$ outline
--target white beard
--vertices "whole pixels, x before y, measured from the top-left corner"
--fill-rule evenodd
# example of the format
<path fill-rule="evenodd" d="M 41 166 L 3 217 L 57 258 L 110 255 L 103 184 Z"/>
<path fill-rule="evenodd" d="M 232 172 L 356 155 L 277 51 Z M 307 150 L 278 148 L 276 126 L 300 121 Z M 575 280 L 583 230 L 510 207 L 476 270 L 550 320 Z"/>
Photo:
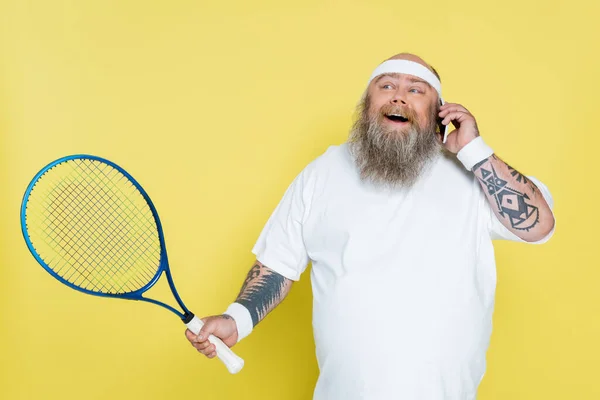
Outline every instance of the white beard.
<path fill-rule="evenodd" d="M 368 117 L 365 108 L 365 101 L 361 106 L 363 111 L 351 130 L 348 145 L 355 162 L 360 172 L 361 179 L 382 186 L 393 189 L 404 187 L 412 187 L 424 170 L 442 151 L 442 146 L 436 132 L 435 116 L 430 116 L 429 126 L 425 129 L 421 129 L 416 122 L 412 122 L 408 129 L 396 130 L 388 128 L 380 123 L 376 117 Z"/>

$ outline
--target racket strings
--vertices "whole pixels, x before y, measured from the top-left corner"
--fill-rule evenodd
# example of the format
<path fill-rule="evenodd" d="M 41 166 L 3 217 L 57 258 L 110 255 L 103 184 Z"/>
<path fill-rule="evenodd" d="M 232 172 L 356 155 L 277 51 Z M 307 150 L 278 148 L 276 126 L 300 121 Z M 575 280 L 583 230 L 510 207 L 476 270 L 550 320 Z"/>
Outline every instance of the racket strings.
<path fill-rule="evenodd" d="M 119 248 L 115 248 L 108 245 L 112 242 L 115 242 L 115 236 L 120 243 L 123 234 L 127 234 L 130 232 L 123 232 L 123 229 L 128 227 L 122 219 L 115 219 L 110 217 L 125 215 L 130 218 L 130 206 L 126 211 L 117 203 L 106 201 L 102 204 L 98 205 L 90 200 L 87 195 L 83 204 L 92 204 L 92 210 L 85 210 L 86 214 L 91 211 L 99 213 L 99 221 L 102 231 L 102 235 L 104 240 L 99 248 L 108 250 L 100 255 L 112 261 L 121 261 L 129 271 L 131 265 L 130 261 L 135 256 L 139 257 L 144 255 L 146 249 L 142 249 L 136 248 L 135 254 L 128 255 L 123 252 L 118 252 Z M 111 199 L 110 194 L 101 186 L 97 188 L 100 193 L 94 193 L 94 199 Z M 141 237 L 143 242 L 147 242 L 145 236 L 140 234 L 148 231 L 148 226 L 146 225 L 143 230 L 137 230 L 133 233 L 137 234 L 138 242 Z M 146 281 L 151 280 L 153 273 L 143 277 Z M 105 275 L 111 272 L 108 268 L 104 268 Z M 132 193 L 126 193 L 125 199 L 129 199 Z M 133 185 L 128 185 L 135 191 L 137 191 Z M 140 228 L 139 224 L 133 228 Z M 113 275 L 117 270 L 113 269 Z M 100 178 L 96 173 L 95 177 Z M 138 220 L 129 220 L 139 222 Z M 127 205 L 127 201 L 123 204 Z"/>
<path fill-rule="evenodd" d="M 100 240 L 100 245 L 90 250 L 95 259 L 101 258 L 108 259 L 109 262 L 115 261 L 116 256 L 124 254 L 117 254 L 114 248 L 108 245 L 108 239 L 114 240 L 114 238 L 110 238 L 111 233 L 120 236 L 122 232 L 122 224 L 110 219 L 109 215 L 103 211 L 103 207 L 98 207 L 94 205 L 90 208 L 84 207 L 76 211 L 74 226 L 77 230 L 74 238 L 80 241 L 90 242 L 90 240 Z M 89 278 L 90 270 L 89 258 L 90 254 L 81 253 L 77 247 L 72 255 L 85 268 L 86 276 L 80 276 L 84 279 Z M 82 199 L 75 197 L 71 197 L 74 191 L 70 191 L 64 200 L 68 200 L 72 202 L 77 202 L 83 199 L 83 202 L 76 204 L 92 204 L 87 196 Z M 84 229 L 86 224 L 97 225 L 99 234 Z M 102 271 L 104 274 L 103 278 L 107 278 L 107 274 L 111 272 L 104 263 Z M 64 277 L 68 280 L 77 272 L 83 275 L 81 271 L 73 269 L 72 274 Z M 112 232 L 108 231 L 107 221 L 113 224 L 115 229 Z M 117 210 L 112 209 L 111 204 L 104 204 L 109 207 L 108 211 L 113 213 Z M 97 220 L 87 218 L 86 215 L 97 216 Z M 64 235 L 64 230 L 62 229 L 58 232 Z M 116 273 L 113 269 L 113 278 Z M 80 283 L 75 280 L 75 284 Z M 145 278 L 151 279 L 151 276 Z M 124 267 L 128 267 L 125 263 Z"/>
<path fill-rule="evenodd" d="M 96 221 L 91 220 L 85 216 L 96 215 L 91 212 L 99 212 L 98 216 L 106 219 L 107 215 L 102 210 L 107 204 L 99 207 L 90 202 L 89 196 L 83 199 L 76 195 L 76 185 L 71 185 L 68 190 L 62 190 L 62 196 L 52 198 L 53 203 L 59 206 L 50 211 L 50 215 L 55 216 L 56 211 L 62 212 L 66 211 L 64 207 L 65 202 L 69 201 L 73 204 L 92 204 L 92 209 L 83 207 L 75 212 L 74 227 L 79 228 L 75 231 L 75 238 L 81 243 L 82 240 L 90 240 L 83 235 L 76 234 L 87 231 L 81 229 L 90 223 L 97 225 L 100 221 L 100 233 L 106 235 L 107 231 L 106 227 L 102 220 Z M 67 250 L 67 255 L 71 257 L 71 262 L 74 258 L 88 273 L 81 278 L 89 278 L 89 258 L 86 258 L 86 254 L 81 252 L 81 248 L 72 248 L 70 253 L 63 245 L 63 249 Z M 93 252 L 96 258 L 101 257 L 108 258 L 108 262 L 114 260 L 115 254 L 110 247 L 106 247 L 106 243 L 100 242 L 101 246 L 96 246 Z M 79 272 L 81 276 L 83 271 L 80 268 L 72 270 L 70 275 L 64 275 L 65 278 L 72 281 L 74 273 Z M 58 233 L 65 234 L 65 224 L 60 224 Z M 107 278 L 106 273 L 110 271 L 106 268 L 103 268 L 104 278 Z M 108 211 L 114 213 L 115 209 L 109 205 Z M 99 193 L 93 193 L 93 198 L 98 198 Z M 110 250 L 102 253 L 97 250 L 106 249 Z M 81 285 L 82 282 L 74 281 L 75 284 Z M 116 288 L 112 285 L 111 292 Z M 100 194 L 105 196 L 107 193 L 100 193 Z M 57 221 L 51 221 L 51 225 Z M 56 272 L 61 272 L 58 268 Z M 112 271 L 114 276 L 115 270 Z M 85 210 L 85 214 L 81 213 Z M 94 289 L 98 289 L 97 285 Z M 82 226 L 82 221 L 85 222 Z M 113 220 L 113 224 L 116 222 Z"/>
<path fill-rule="evenodd" d="M 104 203 L 108 208 L 110 215 L 107 216 L 102 207 L 96 207 L 94 203 L 88 202 L 86 201 L 92 199 L 85 198 L 86 202 L 83 204 L 92 204 L 92 211 L 99 212 L 101 213 L 101 217 L 109 217 L 111 215 L 122 215 L 121 213 L 125 211 L 128 218 L 130 215 L 131 207 L 129 207 L 125 210 L 123 210 L 118 203 Z M 152 246 L 148 241 L 145 233 L 154 231 L 156 227 L 145 225 L 141 231 L 137 229 L 136 233 L 142 233 L 142 235 L 138 236 L 138 240 L 141 240 L 144 244 Z M 122 221 L 114 221 L 110 221 L 115 225 L 112 233 L 116 234 L 120 236 L 126 226 Z M 102 192 L 100 198 L 109 198 L 110 194 L 102 187 L 98 187 L 98 190 Z M 122 252 L 116 254 L 111 251 L 103 255 L 110 256 L 112 261 L 117 255 L 122 256 L 126 255 Z M 130 183 L 131 193 L 127 193 L 125 198 L 129 200 L 132 193 L 137 193 L 137 189 L 132 185 Z M 143 256 L 147 248 L 143 249 L 138 249 L 142 252 L 140 254 L 137 250 L 135 255 L 139 256 Z M 101 233 L 107 233 L 107 230 L 110 225 L 102 224 L 103 232 Z M 144 277 L 148 280 L 152 278 L 153 274 Z M 130 256 L 126 264 L 133 259 Z M 104 172 L 95 166 L 97 170 L 103 173 Z M 106 245 L 106 249 L 115 250 L 107 246 Z M 122 174 L 119 178 L 123 178 Z M 138 222 L 136 219 L 132 221 Z M 135 228 L 140 228 L 139 225 Z M 158 263 L 158 258 L 155 262 Z"/>
<path fill-rule="evenodd" d="M 63 276 L 68 280 L 73 281 L 73 276 L 77 271 L 84 278 L 89 277 L 88 261 L 86 264 L 86 254 L 81 252 L 79 247 L 65 247 L 65 228 L 69 224 L 60 223 L 57 225 L 58 229 L 56 232 L 62 243 L 59 243 L 66 252 L 66 261 L 75 261 L 85 268 L 73 269 L 70 275 Z M 47 228 L 50 228 L 56 224 L 56 214 L 63 213 L 68 210 L 64 207 L 65 201 L 79 201 L 79 199 L 73 197 L 74 193 L 73 187 L 69 187 L 68 190 L 63 190 L 60 195 L 51 197 L 51 206 L 49 216 L 54 217 L 45 227 L 45 233 L 48 234 Z M 91 219 L 81 218 L 80 210 L 75 210 L 73 219 L 74 227 L 80 229 L 74 230 L 74 239 L 81 241 L 87 239 L 82 236 L 77 234 L 81 232 L 82 225 L 81 224 L 83 219 L 88 225 Z M 107 255 L 98 252 L 98 247 L 93 252 L 96 258 Z M 61 273 L 61 268 L 64 264 L 55 268 L 56 272 Z M 87 215 L 93 215 L 89 209 Z M 54 235 L 48 235 L 51 240 Z M 75 284 L 81 284 L 77 281 L 74 281 Z M 106 232 L 102 226 L 103 232 Z M 94 211 L 98 211 L 96 208 Z"/>
<path fill-rule="evenodd" d="M 149 207 L 139 191 L 126 176 L 111 166 L 94 160 L 79 159 L 64 162 L 47 171 L 37 182 L 29 197 L 26 213 L 26 219 L 28 235 L 39 256 L 58 275 L 72 284 L 95 292 L 119 294 L 135 291 L 149 283 L 156 274 L 160 261 L 160 244 L 156 223 Z"/>

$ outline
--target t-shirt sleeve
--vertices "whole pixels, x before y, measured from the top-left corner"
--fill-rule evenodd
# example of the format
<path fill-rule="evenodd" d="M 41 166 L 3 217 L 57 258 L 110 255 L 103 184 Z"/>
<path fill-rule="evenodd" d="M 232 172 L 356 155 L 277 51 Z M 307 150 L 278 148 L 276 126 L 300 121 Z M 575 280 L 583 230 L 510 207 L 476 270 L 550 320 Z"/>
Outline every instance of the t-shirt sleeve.
<path fill-rule="evenodd" d="M 542 244 L 548 241 L 553 236 L 556 224 L 550 232 L 543 238 L 534 242 L 527 242 L 516 235 L 502 224 L 495 214 L 487 199 L 483 199 L 487 210 L 484 214 L 489 221 L 488 226 L 489 226 L 490 234 L 492 240 L 507 240 L 527 243 L 536 244 Z M 554 207 L 554 202 L 549 190 L 545 185 L 534 177 L 530 176 L 526 177 L 535 184 L 548 204 L 552 211 Z M 524 210 L 525 214 L 531 211 L 529 210 Z"/>
<path fill-rule="evenodd" d="M 282 198 L 269 218 L 252 250 L 259 262 L 290 280 L 299 280 L 300 276 L 307 266 L 309 259 L 303 239 L 303 220 L 306 212 L 305 191 L 305 169 L 294 179 L 285 192 Z"/>

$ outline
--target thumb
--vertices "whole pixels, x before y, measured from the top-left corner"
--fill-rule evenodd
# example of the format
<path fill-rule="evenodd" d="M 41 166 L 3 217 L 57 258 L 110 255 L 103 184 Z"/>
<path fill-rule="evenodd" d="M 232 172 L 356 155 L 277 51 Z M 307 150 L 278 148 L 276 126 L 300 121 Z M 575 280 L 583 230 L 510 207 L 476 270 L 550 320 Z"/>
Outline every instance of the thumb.
<path fill-rule="evenodd" d="M 210 334 L 214 334 L 218 327 L 218 325 L 215 320 L 215 319 L 208 317 L 206 318 L 202 318 L 201 321 L 203 322 L 203 326 L 202 326 L 200 331 L 198 334 L 200 340 L 206 340 Z"/>

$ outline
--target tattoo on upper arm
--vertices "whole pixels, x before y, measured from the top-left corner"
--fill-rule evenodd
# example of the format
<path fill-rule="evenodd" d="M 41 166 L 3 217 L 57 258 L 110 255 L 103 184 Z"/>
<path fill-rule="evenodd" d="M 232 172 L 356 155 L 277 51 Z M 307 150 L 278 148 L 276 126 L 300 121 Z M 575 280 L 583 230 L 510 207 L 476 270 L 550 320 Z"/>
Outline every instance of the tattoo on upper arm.
<path fill-rule="evenodd" d="M 275 306 L 280 302 L 285 293 L 287 278 L 261 265 L 255 264 L 250 270 L 236 300 L 239 303 L 245 306 L 250 312 L 254 326 Z"/>
<path fill-rule="evenodd" d="M 530 231 L 539 221 L 539 208 L 531 204 L 531 198 L 526 194 L 509 187 L 507 181 L 500 178 L 491 162 L 487 165 L 489 158 L 474 166 L 473 171 L 477 178 L 487 189 L 487 194 L 495 200 L 497 206 L 498 214 L 503 218 L 508 218 L 512 229 Z M 517 182 L 530 183 L 527 178 L 509 166 L 512 176 L 516 178 Z"/>

